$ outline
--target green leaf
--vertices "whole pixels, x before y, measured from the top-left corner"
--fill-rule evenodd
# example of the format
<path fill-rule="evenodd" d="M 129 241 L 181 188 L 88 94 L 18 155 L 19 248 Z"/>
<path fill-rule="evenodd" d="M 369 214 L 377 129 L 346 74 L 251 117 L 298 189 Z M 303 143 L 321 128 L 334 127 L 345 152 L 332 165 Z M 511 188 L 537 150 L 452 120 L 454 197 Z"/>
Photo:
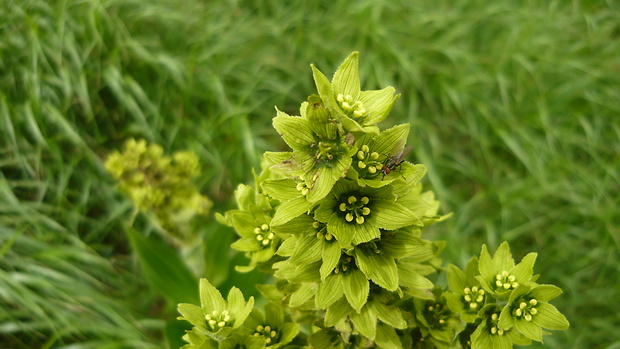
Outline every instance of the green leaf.
<path fill-rule="evenodd" d="M 570 325 L 568 321 L 565 316 L 560 313 L 554 306 L 546 302 L 539 302 L 536 307 L 538 313 L 532 317 L 532 321 L 539 326 L 551 330 L 563 330 L 567 329 Z"/>
<path fill-rule="evenodd" d="M 398 272 L 398 276 L 399 284 L 405 287 L 411 288 L 426 289 L 430 289 L 434 286 L 431 281 L 407 266 L 407 264 L 397 263 Z"/>
<path fill-rule="evenodd" d="M 360 251 L 360 249 L 356 249 L 356 262 L 360 270 L 362 270 L 367 277 L 373 280 L 378 285 L 390 291 L 395 291 L 398 287 L 398 270 L 395 262 L 393 258 L 381 254 L 377 254 L 373 252 Z"/>
<path fill-rule="evenodd" d="M 359 313 L 361 309 L 367 301 L 369 293 L 369 282 L 364 273 L 356 269 L 354 269 L 343 276 L 343 283 L 345 296 L 351 306 Z"/>
<path fill-rule="evenodd" d="M 334 94 L 340 94 L 353 96 L 354 101 L 358 99 L 360 92 L 360 82 L 358 68 L 358 60 L 359 52 L 354 52 L 349 55 L 339 67 L 335 73 L 332 81 L 332 85 Z"/>
<path fill-rule="evenodd" d="M 351 223 L 345 223 L 348 229 L 352 230 L 354 233 L 352 243 L 358 245 L 381 237 L 380 229 L 373 225 L 369 219 L 368 221 L 363 224 Z"/>
<path fill-rule="evenodd" d="M 495 253 L 492 260 L 495 270 L 500 271 L 508 271 L 512 269 L 515 265 L 514 260 L 510 252 L 508 243 L 505 240 L 498 248 Z"/>
<path fill-rule="evenodd" d="M 533 273 L 533 268 L 537 255 L 536 253 L 529 253 L 522 259 L 520 263 L 513 268 L 510 273 L 515 276 L 516 280 L 521 283 L 529 282 L 532 277 Z"/>
<path fill-rule="evenodd" d="M 290 263 L 295 264 L 303 264 L 315 262 L 321 259 L 323 250 L 322 248 L 323 246 L 322 241 L 315 236 L 310 236 L 297 239 L 297 245 L 295 249 L 295 253 L 293 255 L 290 259 Z"/>
<path fill-rule="evenodd" d="M 323 281 L 319 284 L 315 300 L 315 304 L 318 309 L 325 309 L 341 298 L 343 294 L 343 290 L 342 277 L 336 274 L 331 274 Z"/>
<path fill-rule="evenodd" d="M 280 329 L 280 333 L 281 333 L 278 343 L 281 346 L 287 344 L 293 340 L 296 337 L 300 330 L 299 324 L 295 323 L 287 322 L 288 323 L 284 323 Z"/>
<path fill-rule="evenodd" d="M 170 304 L 187 303 L 198 303 L 198 281 L 184 263 L 176 251 L 157 237 L 153 235 L 145 237 L 134 229 L 129 227 L 126 230 L 133 249 L 136 254 L 144 276 L 148 283 L 164 297 Z"/>

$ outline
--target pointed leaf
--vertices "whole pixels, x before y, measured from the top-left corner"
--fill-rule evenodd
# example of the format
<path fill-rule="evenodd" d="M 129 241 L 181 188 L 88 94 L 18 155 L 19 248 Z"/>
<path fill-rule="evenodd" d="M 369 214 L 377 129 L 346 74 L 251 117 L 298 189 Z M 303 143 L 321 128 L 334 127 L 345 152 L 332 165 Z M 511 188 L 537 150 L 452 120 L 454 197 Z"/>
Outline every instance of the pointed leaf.
<path fill-rule="evenodd" d="M 550 300 L 562 294 L 562 290 L 558 287 L 553 285 L 540 285 L 533 288 L 530 292 L 530 296 L 540 301 L 548 302 Z"/>
<path fill-rule="evenodd" d="M 465 281 L 465 274 L 459 268 L 452 264 L 448 266 L 447 278 L 449 287 L 453 292 L 461 293 L 468 286 Z"/>
<path fill-rule="evenodd" d="M 423 226 L 421 219 L 411 211 L 398 203 L 386 200 L 373 200 L 371 213 L 375 219 L 375 223 L 378 228 L 389 230 L 393 230 L 412 225 Z"/>
<path fill-rule="evenodd" d="M 407 324 L 403 317 L 400 309 L 396 307 L 392 306 L 388 306 L 379 302 L 372 302 L 372 308 L 374 312 L 378 317 L 382 321 L 387 324 L 395 328 L 400 329 L 405 329 L 407 326 Z"/>
<path fill-rule="evenodd" d="M 390 326 L 383 324 L 379 324 L 377 327 L 376 338 L 375 336 L 375 341 L 381 348 L 386 349 L 403 349 L 403 347 L 399 337 L 395 329 Z"/>
<path fill-rule="evenodd" d="M 278 206 L 277 210 L 274 216 L 271 221 L 271 225 L 277 226 L 286 223 L 291 220 L 310 210 L 313 205 L 309 202 L 302 196 L 285 202 Z"/>
<path fill-rule="evenodd" d="M 325 326 L 331 327 L 335 325 L 340 321 L 350 314 L 355 312 L 344 297 L 339 300 L 333 304 L 327 309 L 324 321 Z"/>
<path fill-rule="evenodd" d="M 542 342 L 542 328 L 534 323 L 533 321 L 517 320 L 515 322 L 515 328 L 522 334 L 526 337 L 536 341 Z"/>
<path fill-rule="evenodd" d="M 198 306 L 192 304 L 180 303 L 177 308 L 182 317 L 178 318 L 188 321 L 193 325 L 203 330 L 206 330 L 206 325 L 205 314 L 202 309 Z"/>
<path fill-rule="evenodd" d="M 332 243 L 328 244 L 324 244 L 324 247 L 322 256 L 323 262 L 321 266 L 320 271 L 321 280 L 325 280 L 325 279 L 337 266 L 341 256 L 342 252 L 339 243 Z"/>
<path fill-rule="evenodd" d="M 364 307 L 359 314 L 354 312 L 350 314 L 350 318 L 356 330 L 369 339 L 374 340 L 376 333 L 377 321 L 377 317 L 368 307 Z"/>
<path fill-rule="evenodd" d="M 289 306 L 292 307 L 297 307 L 302 305 L 312 298 L 316 293 L 317 288 L 317 284 L 313 283 L 302 283 L 299 289 L 292 294 L 290 299 Z"/>
<path fill-rule="evenodd" d="M 273 118 L 273 126 L 282 137 L 289 147 L 296 150 L 301 150 L 315 142 L 311 128 L 307 119 L 296 116 L 277 116 Z"/>
<path fill-rule="evenodd" d="M 319 94 L 323 99 L 327 97 L 332 98 L 332 86 L 327 77 L 319 70 L 312 64 L 311 67 L 313 72 L 313 76 L 317 90 Z"/>
<path fill-rule="evenodd" d="M 395 291 L 398 287 L 398 270 L 395 262 L 393 258 L 381 254 L 377 254 L 373 252 L 358 252 L 356 249 L 356 262 L 360 270 L 362 270 L 367 277 L 373 280 L 378 285 L 390 291 Z"/>

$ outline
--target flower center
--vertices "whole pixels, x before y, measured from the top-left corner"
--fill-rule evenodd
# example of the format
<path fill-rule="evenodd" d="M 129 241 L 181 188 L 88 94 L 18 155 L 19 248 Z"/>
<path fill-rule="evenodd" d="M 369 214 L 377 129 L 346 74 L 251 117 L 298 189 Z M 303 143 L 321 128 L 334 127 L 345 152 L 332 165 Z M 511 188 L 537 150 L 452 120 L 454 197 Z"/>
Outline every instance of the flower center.
<path fill-rule="evenodd" d="M 208 326 L 212 331 L 216 332 L 221 328 L 226 326 L 231 319 L 229 312 L 225 310 L 220 313 L 215 310 L 210 314 L 206 314 L 205 317 Z"/>
<path fill-rule="evenodd" d="M 469 307 L 471 310 L 475 310 L 479 308 L 479 306 L 483 304 L 485 291 L 483 289 L 479 289 L 476 285 L 471 288 L 467 287 L 464 290 L 464 294 L 463 298 L 466 304 L 469 304 Z"/>
<path fill-rule="evenodd" d="M 365 216 L 369 215 L 371 211 L 369 207 L 367 206 L 370 200 L 367 196 L 360 196 L 350 195 L 345 199 L 341 201 L 338 207 L 341 212 L 344 213 L 345 220 L 348 222 L 352 222 L 354 219 L 357 224 L 363 224 L 365 221 Z"/>
<path fill-rule="evenodd" d="M 503 330 L 498 327 L 499 319 L 499 313 L 494 313 L 491 315 L 490 328 L 490 333 L 493 335 L 497 335 L 502 336 L 507 332 Z"/>
<path fill-rule="evenodd" d="M 379 158 L 379 154 L 376 152 L 370 152 L 368 145 L 363 145 L 356 155 L 357 159 L 358 159 L 357 166 L 359 169 L 363 170 L 365 169 L 370 175 L 375 174 L 383 168 L 383 164 L 376 160 Z"/>
<path fill-rule="evenodd" d="M 434 303 L 436 304 L 429 305 L 426 310 L 426 319 L 432 328 L 442 330 L 446 328 L 447 324 L 447 320 L 449 316 L 449 310 L 443 305 L 439 303 Z"/>
<path fill-rule="evenodd" d="M 352 96 L 348 95 L 338 94 L 337 96 L 337 100 L 340 104 L 341 108 L 345 111 L 346 114 L 350 116 L 352 115 L 358 118 L 363 116 L 367 112 L 363 105 L 363 102 L 359 101 L 355 101 Z"/>
<path fill-rule="evenodd" d="M 345 254 L 342 254 L 339 262 L 337 266 L 334 270 L 333 272 L 336 274 L 343 273 L 345 273 L 350 270 L 351 267 L 354 262 L 352 257 Z"/>
<path fill-rule="evenodd" d="M 265 247 L 269 245 L 275 237 L 275 235 L 270 229 L 269 225 L 265 224 L 264 224 L 259 227 L 254 228 L 254 234 L 256 235 L 256 239 L 261 245 Z"/>
<path fill-rule="evenodd" d="M 266 340 L 266 343 L 269 344 L 273 341 L 275 341 L 278 335 L 277 331 L 275 329 L 268 325 L 264 326 L 260 325 L 258 326 L 257 326 L 253 335 L 256 336 L 264 336 Z"/>
<path fill-rule="evenodd" d="M 323 239 L 328 241 L 332 241 L 334 239 L 333 235 L 327 232 L 327 225 L 323 223 L 317 222 L 319 221 L 314 221 L 312 225 L 317 231 L 316 236 L 319 239 Z"/>
<path fill-rule="evenodd" d="M 514 275 L 510 275 L 507 271 L 502 271 L 502 272 L 496 275 L 496 279 L 495 284 L 498 289 L 505 289 L 503 290 L 516 289 L 519 285 L 518 281 L 517 283 L 516 281 L 516 277 Z"/>
<path fill-rule="evenodd" d="M 531 299 L 528 301 L 523 301 L 519 303 L 519 307 L 513 310 L 514 317 L 518 318 L 523 317 L 527 321 L 531 321 L 533 316 L 538 313 L 536 306 L 539 302 L 535 299 Z"/>

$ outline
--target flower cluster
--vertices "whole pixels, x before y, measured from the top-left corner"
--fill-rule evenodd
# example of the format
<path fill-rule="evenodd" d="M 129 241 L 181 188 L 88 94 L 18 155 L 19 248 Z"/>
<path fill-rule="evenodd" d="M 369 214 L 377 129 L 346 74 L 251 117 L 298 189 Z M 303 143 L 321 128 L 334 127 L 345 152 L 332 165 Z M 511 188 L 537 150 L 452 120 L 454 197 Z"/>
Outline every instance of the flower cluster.
<path fill-rule="evenodd" d="M 367 347 L 396 348 L 449 347 L 458 341 L 463 347 L 486 348 L 504 348 L 542 338 L 542 329 L 561 329 L 569 326 L 565 318 L 547 302 L 560 293 L 557 287 L 536 284 L 532 273 L 535 254 L 529 255 L 516 267 L 504 243 L 492 259 L 484 246 L 480 259 L 474 258 L 464 272 L 452 265 L 448 267 L 449 290 L 434 284 L 427 276 L 441 269 L 438 256 L 445 244 L 424 239 L 423 234 L 427 227 L 447 217 L 438 214 L 439 205 L 431 191 L 424 191 L 420 182 L 426 171 L 426 166 L 405 161 L 411 147 L 405 146 L 409 133 L 408 123 L 382 130 L 376 125 L 386 118 L 398 96 L 392 86 L 379 90 L 361 91 L 358 73 L 358 55 L 355 51 L 340 66 L 330 82 L 316 67 L 311 66 L 318 93 L 301 104 L 299 115 L 294 116 L 277 109 L 273 125 L 291 151 L 265 153 L 262 171 L 255 175 L 256 186 L 240 185 L 236 192 L 238 208 L 216 216 L 220 222 L 235 228 L 240 238 L 231 246 L 249 257 L 250 265 L 236 267 L 240 272 L 258 268 L 276 279 L 275 285 L 260 285 L 259 289 L 268 302 L 264 312 L 254 309 L 243 326 L 248 331 L 216 332 L 228 326 L 233 316 L 219 307 L 211 315 L 206 308 L 192 322 L 190 315 L 199 312 L 196 306 L 178 309 L 195 327 L 185 338 L 197 348 L 208 340 L 198 338 L 199 333 L 227 348 L 230 342 L 239 347 L 255 348 L 285 346 L 289 348 L 362 348 Z"/>
<path fill-rule="evenodd" d="M 197 176 L 200 170 L 197 156 L 191 152 L 187 151 L 176 152 L 170 157 L 165 155 L 161 146 L 154 144 L 149 144 L 144 140 L 131 139 L 126 142 L 122 152 L 116 151 L 109 155 L 105 163 L 106 170 L 118 181 L 120 190 L 129 196 L 138 210 L 155 214 L 161 226 L 178 241 L 186 239 L 183 235 L 188 230 L 183 228 L 191 218 L 197 215 L 207 215 L 213 203 L 206 197 L 200 194 L 190 180 Z"/>

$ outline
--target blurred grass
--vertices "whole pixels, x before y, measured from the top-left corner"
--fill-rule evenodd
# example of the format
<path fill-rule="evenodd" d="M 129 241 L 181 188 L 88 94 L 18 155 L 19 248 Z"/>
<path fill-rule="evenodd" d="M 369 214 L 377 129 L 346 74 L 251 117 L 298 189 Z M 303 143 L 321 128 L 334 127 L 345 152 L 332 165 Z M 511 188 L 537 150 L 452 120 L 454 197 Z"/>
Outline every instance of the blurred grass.
<path fill-rule="evenodd" d="M 542 281 L 559 285 L 565 292 L 555 303 L 571 322 L 571 329 L 545 338 L 547 348 L 612 348 L 620 345 L 618 299 L 620 202 L 620 5 L 610 1 L 500 1 L 464 0 L 411 3 L 404 1 L 319 1 L 287 4 L 275 1 L 71 0 L 4 0 L 0 5 L 0 343 L 11 348 L 135 348 L 162 347 L 166 323 L 175 321 L 174 305 L 164 301 L 141 272 L 123 226 L 132 209 L 102 169 L 102 159 L 130 137 L 142 137 L 169 150 L 190 149 L 199 154 L 204 170 L 198 182 L 220 212 L 232 207 L 232 191 L 237 184 L 250 181 L 263 151 L 285 148 L 271 124 L 275 106 L 295 115 L 301 101 L 314 91 L 309 62 L 330 74 L 348 53 L 359 49 L 363 89 L 373 89 L 392 84 L 402 95 L 385 124 L 412 122 L 413 160 L 429 167 L 427 182 L 454 217 L 433 231 L 434 237 L 449 241 L 443 259 L 461 265 L 485 243 L 493 249 L 507 239 L 518 259 L 530 251 L 540 252 L 535 269 Z M 234 234 L 210 219 L 195 222 L 196 232 L 204 237 L 205 260 L 203 273 L 225 290 L 236 284 L 250 295 L 261 275 L 241 276 L 229 269 L 240 257 L 225 251 Z M 138 219 L 137 228 L 152 238 L 153 227 Z"/>

